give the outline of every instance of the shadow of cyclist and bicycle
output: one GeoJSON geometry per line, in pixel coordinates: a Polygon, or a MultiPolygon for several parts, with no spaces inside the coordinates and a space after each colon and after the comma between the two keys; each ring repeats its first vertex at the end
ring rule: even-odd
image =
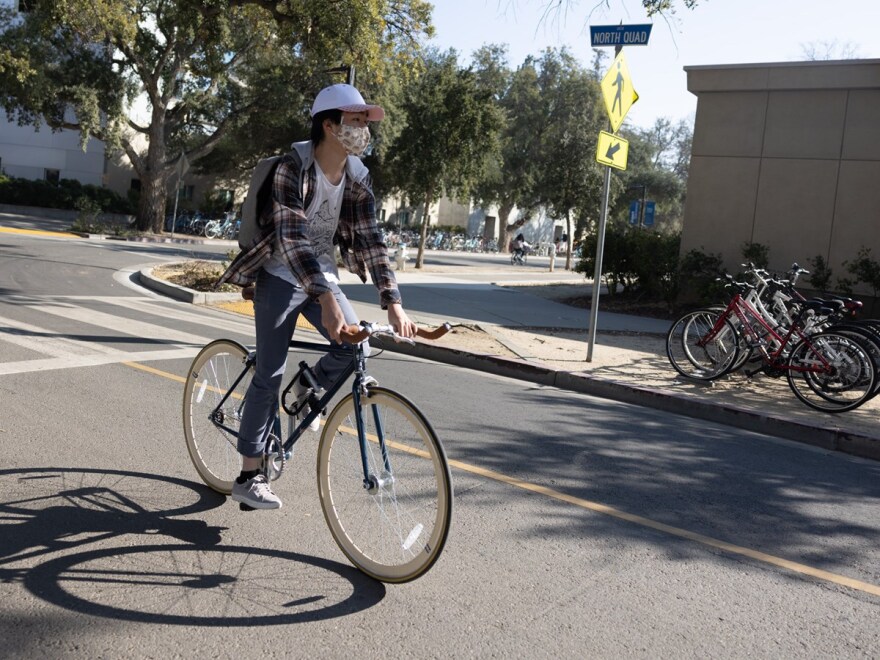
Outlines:
{"type": "Polygon", "coordinates": [[[260,626],[311,622],[343,616],[369,608],[384,599],[385,587],[347,565],[315,556],[258,547],[222,545],[223,527],[212,526],[201,520],[178,517],[207,511],[223,504],[226,499],[200,484],[172,477],[134,472],[70,468],[25,468],[0,472],[0,583],[21,583],[31,594],[60,607],[80,613],[128,621],[194,626],[260,626]]]}

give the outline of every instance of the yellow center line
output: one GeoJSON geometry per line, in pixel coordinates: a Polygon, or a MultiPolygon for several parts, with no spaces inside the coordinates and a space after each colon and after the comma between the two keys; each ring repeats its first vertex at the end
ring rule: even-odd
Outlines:
{"type": "Polygon", "coordinates": [[[595,512],[691,541],[729,553],[746,557],[761,562],[878,596],[880,596],[880,585],[868,583],[748,548],[730,543],[623,511],[615,508],[502,474],[494,471],[449,459],[449,465],[461,470],[510,485],[595,512]]]}
{"type": "Polygon", "coordinates": [[[50,236],[60,237],[81,238],[79,235],[65,232],[60,232],[41,230],[24,229],[7,227],[0,227],[0,233],[20,234],[25,235],[50,236]]]}
{"type": "MultiPolygon", "coordinates": [[[[560,491],[457,460],[448,459],[450,467],[502,483],[591,511],[687,540],[731,554],[739,556],[876,596],[880,596],[880,586],[844,576],[707,536],[663,523],[602,504],[564,493],[560,491]]],[[[124,365],[172,380],[183,383],[187,380],[179,376],[137,363],[124,361],[124,365]]],[[[399,446],[398,448],[420,456],[429,457],[426,451],[399,446]]],[[[341,429],[356,435],[355,429],[341,429]]]]}
{"type": "Polygon", "coordinates": [[[128,367],[140,370],[171,380],[185,384],[186,378],[142,364],[134,362],[122,362],[121,364],[128,367]]]}

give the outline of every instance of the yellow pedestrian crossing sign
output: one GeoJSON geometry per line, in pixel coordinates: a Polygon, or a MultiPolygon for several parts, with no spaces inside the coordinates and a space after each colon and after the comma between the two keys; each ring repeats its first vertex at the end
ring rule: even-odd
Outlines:
{"type": "Polygon", "coordinates": [[[604,131],[600,131],[598,140],[596,160],[602,164],[622,170],[626,169],[628,153],[628,141],[618,136],[604,131]]]}
{"type": "Polygon", "coordinates": [[[611,67],[602,80],[601,87],[606,108],[611,124],[613,132],[617,132],[630,108],[638,99],[638,95],[633,88],[623,51],[622,49],[615,59],[611,67]]]}

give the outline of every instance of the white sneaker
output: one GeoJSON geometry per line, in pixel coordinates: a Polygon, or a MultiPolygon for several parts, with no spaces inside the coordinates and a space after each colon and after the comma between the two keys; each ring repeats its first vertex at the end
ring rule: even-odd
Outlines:
{"type": "Polygon", "coordinates": [[[238,502],[243,503],[255,509],[276,509],[281,508],[282,503],[279,497],[273,493],[264,474],[259,474],[240,485],[236,480],[232,486],[231,499],[238,502]]]}
{"type": "MultiPolygon", "coordinates": [[[[311,388],[301,384],[297,378],[293,386],[293,393],[296,398],[295,406],[299,411],[297,418],[298,420],[302,419],[309,414],[310,408],[308,404],[304,403],[313,390],[311,388]],[[303,404],[301,408],[299,406],[303,404]]],[[[316,432],[320,429],[320,417],[315,417],[307,428],[309,431],[316,432]]]]}

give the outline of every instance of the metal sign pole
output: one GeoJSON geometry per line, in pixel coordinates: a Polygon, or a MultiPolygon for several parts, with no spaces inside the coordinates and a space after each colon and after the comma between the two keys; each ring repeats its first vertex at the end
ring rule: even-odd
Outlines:
{"type": "Polygon", "coordinates": [[[598,307],[600,292],[605,233],[609,204],[611,167],[605,167],[602,203],[599,222],[593,284],[592,289],[590,319],[588,333],[588,348],[586,361],[591,362],[595,342],[598,313],[598,307]]]}
{"type": "Polygon", "coordinates": [[[600,87],[610,123],[610,133],[600,131],[597,147],[597,162],[606,165],[600,215],[598,226],[594,276],[593,280],[586,361],[591,363],[597,328],[604,245],[610,195],[611,166],[625,171],[628,151],[628,142],[616,135],[631,105],[637,101],[638,97],[629,78],[629,73],[622,52],[623,43],[636,43],[647,44],[650,29],[646,30],[640,25],[637,30],[621,26],[618,28],[604,28],[598,31],[591,29],[593,45],[615,45],[615,60],[611,68],[601,80],[600,87]]]}

